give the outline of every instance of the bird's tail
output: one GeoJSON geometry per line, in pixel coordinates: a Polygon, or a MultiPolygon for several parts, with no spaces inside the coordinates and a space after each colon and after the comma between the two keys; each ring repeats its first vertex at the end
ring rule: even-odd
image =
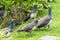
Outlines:
{"type": "Polygon", "coordinates": [[[22,32],[24,30],[17,30],[17,32],[22,32]]]}

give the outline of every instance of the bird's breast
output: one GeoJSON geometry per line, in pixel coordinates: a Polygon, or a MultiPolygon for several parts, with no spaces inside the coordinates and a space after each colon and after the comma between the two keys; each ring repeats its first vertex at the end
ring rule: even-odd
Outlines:
{"type": "Polygon", "coordinates": [[[30,18],[34,18],[36,15],[36,13],[32,13],[30,17],[30,18]]]}
{"type": "Polygon", "coordinates": [[[51,19],[47,25],[50,25],[52,23],[52,19],[51,19]]]}
{"type": "Polygon", "coordinates": [[[35,26],[31,29],[33,30],[37,27],[35,26]]]}

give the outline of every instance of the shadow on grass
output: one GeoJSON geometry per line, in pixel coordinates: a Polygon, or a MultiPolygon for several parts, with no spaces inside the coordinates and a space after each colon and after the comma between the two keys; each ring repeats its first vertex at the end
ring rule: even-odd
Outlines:
{"type": "Polygon", "coordinates": [[[34,31],[49,31],[51,30],[46,28],[45,30],[44,28],[38,29],[38,28],[34,31]]]}
{"type": "Polygon", "coordinates": [[[31,36],[30,33],[24,32],[18,32],[20,33],[16,32],[14,33],[16,34],[12,34],[11,38],[27,38],[34,37],[36,33],[35,34],[32,30],[31,36]]]}

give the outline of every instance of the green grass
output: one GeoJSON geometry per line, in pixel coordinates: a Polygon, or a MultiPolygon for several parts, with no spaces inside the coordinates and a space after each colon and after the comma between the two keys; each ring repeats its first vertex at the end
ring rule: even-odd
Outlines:
{"type": "MultiPolygon", "coordinates": [[[[55,3],[51,3],[52,5],[52,13],[54,18],[52,24],[49,26],[53,29],[51,30],[47,28],[46,29],[46,30],[41,29],[37,29],[33,31],[31,36],[27,36],[28,33],[24,32],[18,33],[16,32],[17,30],[22,28],[23,27],[27,24],[30,23],[30,20],[29,20],[26,22],[17,27],[16,28],[14,32],[12,33],[11,37],[8,37],[12,39],[10,40],[39,40],[40,38],[41,37],[45,35],[58,36],[60,36],[60,0],[56,0],[56,2],[55,3]]],[[[39,15],[41,17],[45,15],[46,15],[47,11],[42,11],[44,12],[40,12],[39,15]],[[41,15],[41,13],[42,13],[42,14],[41,15]]],[[[1,40],[5,40],[7,38],[0,38],[1,40]]],[[[32,19],[32,21],[33,21],[33,20],[32,19]]]]}

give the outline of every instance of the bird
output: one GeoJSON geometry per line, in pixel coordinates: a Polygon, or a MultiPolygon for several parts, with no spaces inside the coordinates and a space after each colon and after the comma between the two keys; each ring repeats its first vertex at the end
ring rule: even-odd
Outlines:
{"type": "Polygon", "coordinates": [[[28,13],[26,19],[23,21],[27,21],[29,19],[35,18],[36,16],[37,5],[36,3],[32,9],[32,11],[28,13]]]}
{"type": "Polygon", "coordinates": [[[8,26],[2,29],[0,33],[4,33],[3,34],[7,36],[5,37],[10,37],[10,36],[12,33],[14,29],[14,20],[16,19],[12,18],[11,21],[8,26]]]}
{"type": "Polygon", "coordinates": [[[36,22],[32,22],[26,25],[26,26],[19,30],[17,30],[17,32],[21,32],[26,31],[24,32],[29,32],[31,36],[31,33],[36,27],[38,23],[38,20],[34,21],[36,22]]]}
{"type": "Polygon", "coordinates": [[[7,15],[5,6],[4,4],[0,11],[0,16],[2,20],[3,18],[1,17],[5,17],[7,15]]]}
{"type": "Polygon", "coordinates": [[[13,29],[14,27],[14,20],[16,19],[12,18],[11,21],[7,27],[9,29],[13,29]]]}
{"type": "Polygon", "coordinates": [[[3,12],[5,11],[5,5],[3,5],[3,7],[1,8],[0,13],[1,15],[0,16],[3,16],[4,13],[3,12]],[[3,14],[2,13],[3,13],[3,14]]]}
{"type": "Polygon", "coordinates": [[[12,18],[11,22],[9,24],[6,28],[8,29],[8,32],[4,33],[6,34],[6,37],[8,37],[12,34],[14,26],[14,20],[16,19],[12,18]]]}
{"type": "Polygon", "coordinates": [[[50,24],[51,24],[53,18],[52,14],[51,10],[52,12],[51,5],[49,3],[48,8],[48,15],[45,16],[39,19],[38,18],[38,23],[37,27],[40,28],[44,27],[45,28],[48,24],[48,28],[50,28],[50,24]]]}

